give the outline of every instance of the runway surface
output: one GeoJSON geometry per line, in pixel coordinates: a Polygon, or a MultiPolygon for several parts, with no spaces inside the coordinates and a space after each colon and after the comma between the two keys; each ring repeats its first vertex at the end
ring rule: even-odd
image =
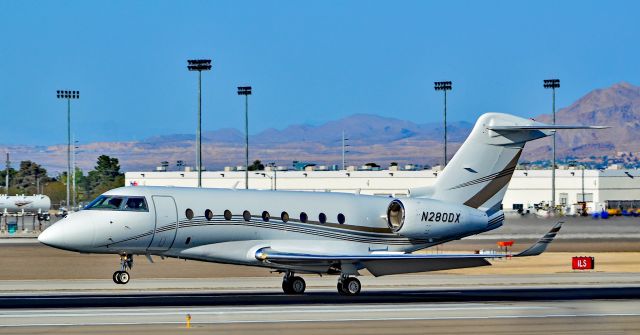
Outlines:
{"type": "Polygon", "coordinates": [[[361,303],[374,304],[378,303],[393,304],[434,302],[468,302],[501,301],[574,300],[601,299],[640,299],[640,287],[586,287],[582,288],[507,288],[442,290],[371,290],[358,296],[341,296],[335,292],[326,290],[306,293],[302,295],[287,295],[280,293],[200,293],[196,292],[172,293],[155,292],[151,293],[87,294],[10,295],[0,296],[0,308],[5,309],[33,308],[104,307],[140,307],[193,306],[233,306],[242,305],[247,306],[268,305],[348,304],[361,303]]]}
{"type": "MultiPolygon", "coordinates": [[[[190,314],[193,327],[189,332],[210,333],[313,334],[329,331],[345,334],[385,334],[464,333],[485,334],[508,333],[521,334],[549,332],[553,333],[608,334],[633,334],[640,331],[640,301],[631,300],[498,301],[475,303],[427,302],[377,303],[361,303],[349,298],[340,303],[305,303],[292,305],[284,304],[275,297],[270,297],[276,305],[247,306],[167,307],[145,308],[85,308],[0,310],[0,333],[25,333],[96,334],[122,332],[148,334],[170,334],[185,331],[186,317],[190,314]]],[[[246,300],[240,296],[239,304],[246,300]]],[[[454,293],[440,293],[450,296],[454,293]]]]}

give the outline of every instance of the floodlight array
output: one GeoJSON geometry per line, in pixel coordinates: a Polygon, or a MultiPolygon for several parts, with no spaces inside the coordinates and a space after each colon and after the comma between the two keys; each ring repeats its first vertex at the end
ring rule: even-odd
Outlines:
{"type": "Polygon", "coordinates": [[[450,81],[441,81],[439,82],[434,82],[434,88],[436,91],[441,90],[451,90],[452,88],[452,82],[450,81]]]}
{"type": "Polygon", "coordinates": [[[560,86],[560,80],[558,79],[547,79],[549,80],[544,80],[544,88],[559,88],[560,86]]]}
{"type": "Polygon", "coordinates": [[[251,95],[252,93],[252,87],[250,86],[239,86],[238,89],[237,94],[240,95],[251,95]]]}
{"type": "Polygon", "coordinates": [[[57,98],[68,99],[79,99],[80,92],[78,91],[61,90],[57,90],[57,98]]]}
{"type": "Polygon", "coordinates": [[[205,59],[199,59],[195,60],[188,60],[188,70],[191,71],[202,71],[211,70],[212,66],[211,64],[211,60],[205,59]]]}

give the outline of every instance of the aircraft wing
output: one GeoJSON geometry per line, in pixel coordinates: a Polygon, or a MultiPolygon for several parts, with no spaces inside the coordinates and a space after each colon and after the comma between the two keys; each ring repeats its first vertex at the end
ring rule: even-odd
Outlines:
{"type": "MultiPolygon", "coordinates": [[[[504,258],[505,254],[416,254],[385,252],[374,252],[363,254],[334,254],[300,253],[272,249],[271,247],[265,247],[257,250],[255,254],[256,259],[269,263],[293,266],[299,266],[324,264],[350,264],[359,269],[365,268],[375,276],[405,273],[433,271],[492,265],[487,259],[504,258]]],[[[548,245],[555,237],[563,222],[558,222],[551,230],[532,246],[513,257],[521,257],[538,255],[545,251],[548,245]]]]}

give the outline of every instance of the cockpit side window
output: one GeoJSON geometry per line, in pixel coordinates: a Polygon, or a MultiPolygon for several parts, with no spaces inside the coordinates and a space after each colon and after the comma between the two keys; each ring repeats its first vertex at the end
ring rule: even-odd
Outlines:
{"type": "Polygon", "coordinates": [[[124,210],[139,211],[148,211],[147,205],[144,197],[127,197],[123,208],[124,210]]]}
{"type": "Polygon", "coordinates": [[[137,211],[148,211],[148,207],[146,201],[144,197],[129,197],[109,195],[101,195],[88,205],[84,208],[87,210],[114,210],[137,211]]]}

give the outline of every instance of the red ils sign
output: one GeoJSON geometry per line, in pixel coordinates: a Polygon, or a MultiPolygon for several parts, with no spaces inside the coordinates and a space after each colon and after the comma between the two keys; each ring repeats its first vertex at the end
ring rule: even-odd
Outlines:
{"type": "Polygon", "coordinates": [[[595,260],[594,257],[586,256],[579,256],[575,257],[572,257],[572,269],[575,270],[590,270],[594,269],[595,264],[595,260]]]}

